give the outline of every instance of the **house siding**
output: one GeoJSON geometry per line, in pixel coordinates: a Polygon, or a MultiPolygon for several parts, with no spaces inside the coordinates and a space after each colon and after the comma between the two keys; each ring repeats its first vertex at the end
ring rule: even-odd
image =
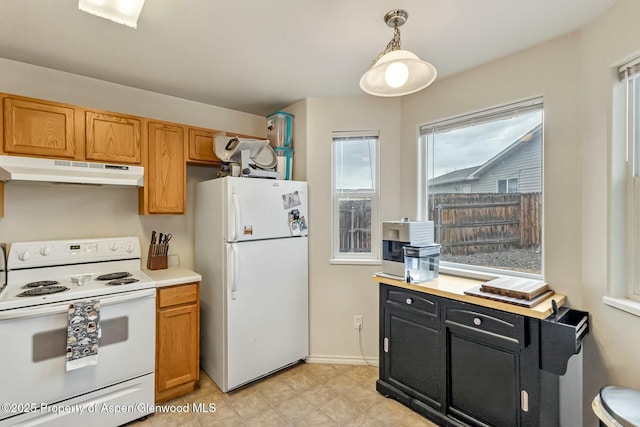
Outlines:
{"type": "Polygon", "coordinates": [[[481,174],[480,179],[472,184],[472,192],[476,193],[487,192],[497,192],[497,181],[501,179],[518,178],[518,192],[524,193],[531,192],[541,192],[541,180],[542,153],[541,146],[541,133],[537,132],[531,140],[516,147],[513,153],[500,162],[481,174]]]}
{"type": "Polygon", "coordinates": [[[433,193],[462,193],[462,186],[471,185],[471,193],[498,193],[498,180],[513,178],[518,178],[518,193],[542,192],[541,178],[542,174],[542,150],[541,131],[537,130],[530,141],[521,143],[509,153],[500,161],[481,172],[479,178],[466,180],[431,186],[428,190],[433,193]]]}

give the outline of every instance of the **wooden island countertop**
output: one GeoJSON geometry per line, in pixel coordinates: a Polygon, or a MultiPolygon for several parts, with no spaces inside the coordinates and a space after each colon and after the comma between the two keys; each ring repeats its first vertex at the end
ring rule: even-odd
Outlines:
{"type": "Polygon", "coordinates": [[[485,283],[486,280],[473,279],[456,276],[440,274],[437,278],[427,282],[421,283],[408,283],[402,280],[398,280],[378,275],[373,276],[374,281],[385,284],[443,297],[455,300],[534,318],[539,319],[545,319],[553,313],[552,304],[551,300],[555,300],[558,307],[564,305],[566,301],[566,296],[558,293],[554,293],[542,301],[531,308],[473,296],[464,294],[464,291],[485,283]]]}

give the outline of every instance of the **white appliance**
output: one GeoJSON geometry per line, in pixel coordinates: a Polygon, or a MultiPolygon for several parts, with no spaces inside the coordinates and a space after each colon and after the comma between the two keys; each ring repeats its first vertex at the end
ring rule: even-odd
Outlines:
{"type": "Polygon", "coordinates": [[[404,246],[426,246],[434,244],[434,225],[433,221],[410,221],[407,217],[399,221],[383,221],[383,239],[382,243],[383,251],[383,258],[382,262],[383,270],[382,275],[401,280],[405,280],[405,267],[404,246]]]}
{"type": "Polygon", "coordinates": [[[202,275],[201,290],[201,366],[224,393],[302,360],[308,356],[308,233],[307,184],[303,182],[233,177],[226,177],[197,184],[195,198],[195,269],[202,275]]]}
{"type": "Polygon", "coordinates": [[[0,426],[67,426],[74,425],[113,426],[123,424],[152,413],[154,408],[155,330],[155,282],[140,270],[140,245],[136,237],[22,242],[10,244],[7,249],[7,285],[0,293],[0,341],[6,348],[0,352],[0,404],[0,426]],[[67,332],[69,307],[71,303],[95,300],[100,300],[99,317],[100,338],[98,344],[97,364],[67,371],[67,332]]]}
{"type": "Polygon", "coordinates": [[[233,137],[229,137],[223,133],[215,135],[214,144],[214,150],[217,157],[223,161],[231,164],[232,176],[238,176],[259,178],[280,179],[280,174],[274,169],[277,164],[277,159],[275,151],[268,145],[270,141],[264,140],[242,138],[237,136],[233,137]],[[235,168],[239,166],[237,173],[233,173],[235,168]]]}
{"type": "Polygon", "coordinates": [[[144,168],[140,166],[101,163],[81,161],[0,155],[0,181],[26,181],[99,185],[132,186],[142,187],[144,183],[144,168]]]}

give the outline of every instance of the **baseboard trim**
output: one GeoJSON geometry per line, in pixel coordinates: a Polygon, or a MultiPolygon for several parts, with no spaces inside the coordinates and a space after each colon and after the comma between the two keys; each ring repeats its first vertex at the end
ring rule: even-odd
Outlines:
{"type": "Polygon", "coordinates": [[[333,364],[365,365],[374,366],[379,366],[379,358],[369,358],[363,359],[362,357],[350,356],[340,356],[318,355],[310,355],[305,359],[306,363],[333,364]]]}

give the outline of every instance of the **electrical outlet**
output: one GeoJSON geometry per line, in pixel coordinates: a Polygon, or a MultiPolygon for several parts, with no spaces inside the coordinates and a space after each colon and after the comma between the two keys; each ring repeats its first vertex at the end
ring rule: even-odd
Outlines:
{"type": "Polygon", "coordinates": [[[362,329],[363,325],[363,316],[361,315],[354,315],[354,328],[360,330],[358,329],[362,329]]]}

